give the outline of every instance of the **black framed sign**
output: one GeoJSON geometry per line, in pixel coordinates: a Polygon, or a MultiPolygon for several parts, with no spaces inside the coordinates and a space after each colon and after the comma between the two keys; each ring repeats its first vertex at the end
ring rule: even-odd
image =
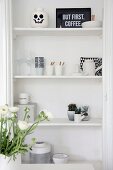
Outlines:
{"type": "Polygon", "coordinates": [[[56,28],[80,28],[82,27],[81,24],[86,21],[90,21],[91,19],[91,8],[57,8],[56,11],[56,28]]]}

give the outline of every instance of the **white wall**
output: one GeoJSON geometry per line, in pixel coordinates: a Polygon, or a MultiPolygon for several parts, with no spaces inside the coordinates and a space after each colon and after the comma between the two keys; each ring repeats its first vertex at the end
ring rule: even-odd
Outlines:
{"type": "Polygon", "coordinates": [[[6,63],[7,63],[6,58],[7,57],[6,54],[6,27],[5,20],[4,18],[6,17],[5,12],[6,12],[5,9],[5,3],[4,1],[0,1],[0,38],[1,36],[0,41],[0,97],[1,95],[0,100],[0,105],[6,104],[6,95],[7,97],[6,93],[7,89],[6,82],[6,77],[7,79],[6,75],[7,71],[6,66],[7,68],[6,63]]]}
{"type": "Polygon", "coordinates": [[[30,17],[33,10],[41,7],[45,9],[49,14],[50,22],[49,27],[55,27],[56,22],[55,19],[55,9],[58,8],[68,8],[85,7],[91,7],[92,9],[92,14],[96,14],[96,18],[102,20],[103,10],[102,12],[103,6],[103,1],[101,0],[91,0],[93,1],[88,0],[82,1],[84,0],[69,0],[71,1],[63,0],[64,1],[58,0],[55,1],[51,0],[46,1],[44,0],[27,0],[27,2],[26,4],[26,0],[13,0],[14,7],[14,11],[15,15],[13,15],[14,19],[14,26],[20,26],[20,27],[24,25],[24,26],[29,27],[30,23],[30,17]]]}

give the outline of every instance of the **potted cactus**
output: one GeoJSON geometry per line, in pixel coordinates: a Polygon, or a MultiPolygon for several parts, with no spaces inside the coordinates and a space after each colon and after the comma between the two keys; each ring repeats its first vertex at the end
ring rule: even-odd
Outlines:
{"type": "Polygon", "coordinates": [[[71,121],[74,121],[74,118],[76,107],[77,109],[76,104],[69,104],[68,107],[68,113],[67,111],[68,115],[68,119],[71,121]]]}
{"type": "Polygon", "coordinates": [[[81,110],[81,114],[83,118],[81,119],[84,121],[88,121],[89,119],[88,111],[89,107],[90,106],[82,106],[81,110]]]}

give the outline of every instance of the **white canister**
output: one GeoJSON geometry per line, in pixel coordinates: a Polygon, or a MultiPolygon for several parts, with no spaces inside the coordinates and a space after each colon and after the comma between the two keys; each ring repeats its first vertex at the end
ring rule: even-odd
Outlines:
{"type": "Polygon", "coordinates": [[[29,102],[29,94],[25,93],[20,93],[19,96],[19,104],[28,104],[29,102]]]}
{"type": "Polygon", "coordinates": [[[48,17],[49,19],[47,12],[43,11],[45,10],[41,8],[36,9],[38,10],[34,10],[31,16],[31,26],[34,27],[40,27],[40,28],[44,27],[48,27],[48,19],[49,21],[48,17]]]}
{"type": "Polygon", "coordinates": [[[32,148],[32,150],[30,152],[31,163],[35,164],[39,163],[37,164],[45,164],[43,163],[47,164],[51,162],[51,145],[45,142],[37,142],[32,148]]]}
{"type": "Polygon", "coordinates": [[[85,60],[84,64],[83,65],[83,71],[84,75],[89,76],[94,76],[95,74],[95,64],[93,60],[85,60]]]}

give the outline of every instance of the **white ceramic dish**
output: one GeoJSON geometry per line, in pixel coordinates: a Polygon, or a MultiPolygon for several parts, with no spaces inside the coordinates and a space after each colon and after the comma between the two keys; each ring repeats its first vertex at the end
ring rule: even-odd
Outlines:
{"type": "Polygon", "coordinates": [[[53,157],[53,162],[56,164],[64,164],[68,163],[69,157],[67,154],[61,153],[56,153],[58,154],[54,154],[53,157]]]}
{"type": "Polygon", "coordinates": [[[83,22],[82,24],[82,28],[97,28],[102,27],[102,22],[100,21],[86,21],[88,22],[83,22]]]}

